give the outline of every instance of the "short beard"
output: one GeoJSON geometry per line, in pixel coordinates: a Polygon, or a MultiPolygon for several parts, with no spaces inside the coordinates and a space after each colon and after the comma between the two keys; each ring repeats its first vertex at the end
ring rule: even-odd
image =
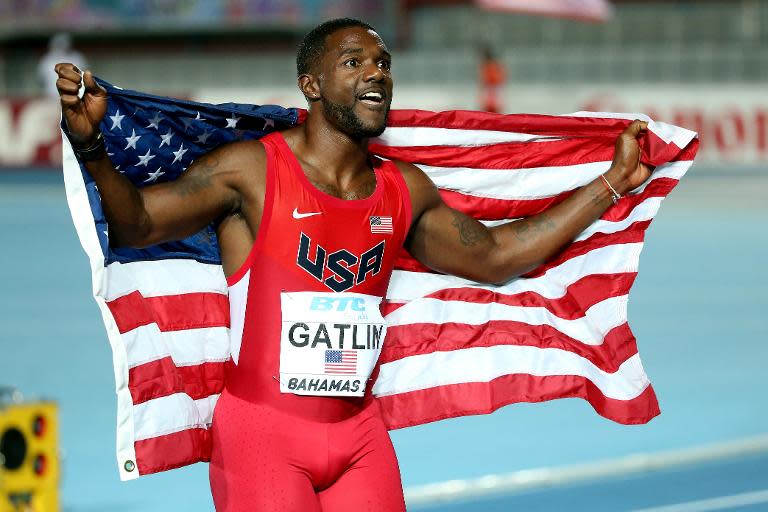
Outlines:
{"type": "Polygon", "coordinates": [[[384,116],[384,119],[380,125],[369,126],[365,125],[355,113],[353,107],[332,102],[325,98],[322,102],[325,117],[329,120],[343,132],[352,138],[357,140],[367,138],[376,137],[382,134],[386,127],[386,121],[389,111],[388,106],[384,116]]]}

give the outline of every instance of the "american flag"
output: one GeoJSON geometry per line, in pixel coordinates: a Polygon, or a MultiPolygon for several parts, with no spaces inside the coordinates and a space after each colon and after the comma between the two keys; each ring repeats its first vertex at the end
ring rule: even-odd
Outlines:
{"type": "Polygon", "coordinates": [[[326,350],[325,355],[325,374],[356,374],[357,370],[357,354],[355,350],[326,350]]]}
{"type": "MultiPolygon", "coordinates": [[[[656,397],[640,362],[635,341],[627,323],[628,294],[636,276],[644,234],[663,200],[691,165],[699,143],[694,132],[653,121],[641,142],[644,162],[657,167],[649,181],[619,201],[558,256],[524,276],[498,286],[484,285],[430,271],[402,251],[383,306],[388,329],[380,360],[380,372],[373,389],[390,429],[464,415],[488,413],[509,403],[581,396],[602,416],[624,424],[645,423],[659,413],[656,397]]],[[[101,309],[112,351],[117,393],[117,458],[122,480],[206,460],[210,457],[210,427],[213,408],[223,386],[224,364],[229,358],[229,311],[227,291],[214,231],[210,227],[187,239],[142,250],[112,248],[97,189],[64,136],[64,173],[69,205],[80,240],[91,262],[94,296],[101,309]]],[[[637,114],[579,113],[566,116],[506,115],[461,111],[437,113],[413,110],[392,110],[383,136],[371,142],[370,150],[380,157],[407,160],[422,168],[438,186],[446,203],[490,225],[535,214],[555,204],[609,168],[617,135],[637,114]]],[[[108,114],[101,126],[112,160],[138,187],[175,178],[199,155],[219,144],[239,138],[252,138],[302,122],[304,111],[273,106],[211,105],[165,98],[119,89],[102,82],[109,92],[108,114]]]]}
{"type": "Polygon", "coordinates": [[[378,233],[389,234],[393,233],[393,229],[392,218],[389,216],[370,216],[370,225],[371,233],[378,233]]]}

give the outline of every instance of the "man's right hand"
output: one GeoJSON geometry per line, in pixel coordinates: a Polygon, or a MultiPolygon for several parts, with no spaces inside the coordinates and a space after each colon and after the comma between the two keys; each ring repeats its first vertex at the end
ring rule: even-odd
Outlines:
{"type": "Polygon", "coordinates": [[[85,71],[82,77],[79,69],[71,63],[59,63],[54,67],[58,77],[56,84],[60,97],[63,116],[72,141],[78,147],[88,147],[98,134],[98,127],[107,110],[107,93],[105,89],[98,85],[90,71],[85,71]],[[78,97],[78,91],[83,79],[85,83],[85,91],[82,99],[78,97]]]}

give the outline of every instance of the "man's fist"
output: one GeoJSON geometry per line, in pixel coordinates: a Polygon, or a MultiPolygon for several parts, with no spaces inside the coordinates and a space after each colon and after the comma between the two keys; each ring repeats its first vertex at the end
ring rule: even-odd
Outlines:
{"type": "Polygon", "coordinates": [[[609,171],[604,174],[606,178],[621,196],[639,186],[647,180],[651,172],[651,168],[640,162],[641,153],[637,137],[647,129],[648,123],[640,120],[635,120],[621,133],[616,142],[614,157],[609,171]]]}
{"type": "Polygon", "coordinates": [[[63,116],[73,144],[80,147],[86,147],[94,140],[98,133],[98,127],[106,112],[107,106],[107,91],[97,84],[91,72],[87,71],[81,76],[80,70],[71,63],[59,63],[54,67],[58,77],[56,84],[60,98],[63,116]],[[83,80],[85,85],[85,91],[82,99],[77,95],[83,80]]]}

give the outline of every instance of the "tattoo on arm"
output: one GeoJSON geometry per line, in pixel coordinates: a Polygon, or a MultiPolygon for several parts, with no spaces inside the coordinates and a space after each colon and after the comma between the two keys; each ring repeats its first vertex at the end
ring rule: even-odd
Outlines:
{"type": "Polygon", "coordinates": [[[481,240],[486,233],[484,227],[473,219],[460,212],[454,210],[452,213],[454,218],[451,224],[457,229],[461,243],[466,246],[474,246],[481,240]]]}
{"type": "Polygon", "coordinates": [[[590,190],[591,199],[592,203],[596,206],[602,206],[603,202],[599,195],[594,189],[590,189],[589,187],[584,187],[588,190],[590,190]]]}
{"type": "Polygon", "coordinates": [[[176,190],[180,196],[185,197],[196,193],[210,186],[212,182],[212,176],[219,164],[219,160],[214,156],[207,155],[200,160],[196,168],[192,174],[179,181],[176,190]]]}
{"type": "Polygon", "coordinates": [[[522,242],[529,240],[531,236],[534,236],[538,233],[556,230],[557,226],[546,213],[543,213],[533,217],[514,222],[511,225],[514,231],[516,238],[522,242]]]}

